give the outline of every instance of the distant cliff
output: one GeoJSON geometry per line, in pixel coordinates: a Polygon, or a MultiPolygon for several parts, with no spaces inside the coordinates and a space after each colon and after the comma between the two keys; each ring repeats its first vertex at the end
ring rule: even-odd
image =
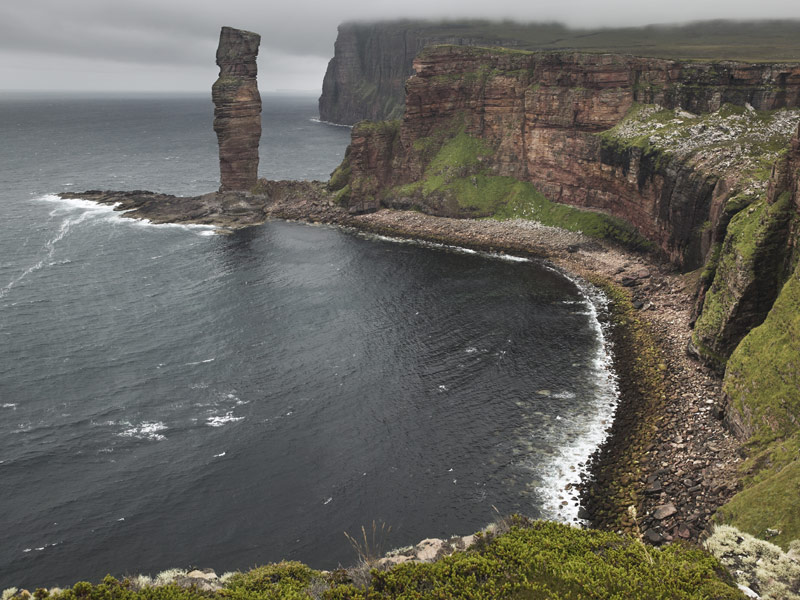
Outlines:
{"type": "Polygon", "coordinates": [[[591,30],[571,29],[556,23],[528,23],[473,21],[455,21],[437,22],[405,20],[377,22],[353,22],[340,25],[333,56],[328,66],[319,103],[320,118],[326,121],[351,125],[363,119],[376,120],[400,118],[403,113],[405,80],[413,73],[412,60],[424,46],[440,44],[501,47],[530,50],[579,51],[593,53],[612,53],[675,59],[736,60],[751,62],[796,60],[800,53],[800,20],[745,22],[724,21],[700,22],[685,25],[591,30]]]}
{"type": "Polygon", "coordinates": [[[405,93],[405,80],[413,73],[412,64],[414,58],[424,46],[431,44],[482,45],[495,46],[512,43],[484,33],[477,29],[464,35],[437,28],[433,29],[431,24],[411,21],[379,23],[346,23],[339,26],[333,57],[330,61],[324,77],[319,105],[320,118],[325,121],[351,125],[364,119],[377,120],[399,118],[403,114],[405,93]]]}

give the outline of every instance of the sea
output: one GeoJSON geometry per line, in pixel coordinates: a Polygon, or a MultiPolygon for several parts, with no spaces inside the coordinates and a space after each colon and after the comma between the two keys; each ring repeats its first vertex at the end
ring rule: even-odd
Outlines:
{"type": "MultiPolygon", "coordinates": [[[[187,567],[240,570],[282,559],[300,560],[320,569],[352,564],[358,556],[345,536],[378,529],[373,550],[386,551],[431,537],[468,534],[511,512],[580,525],[576,485],[612,420],[618,393],[603,322],[606,301],[595,289],[543,262],[372,236],[351,230],[276,220],[224,236],[205,226],[152,225],[84,200],[60,200],[55,193],[90,189],[147,190],[183,195],[214,191],[219,185],[211,95],[1,95],[0,102],[0,587],[44,587],[187,567]]],[[[351,129],[318,121],[315,97],[264,95],[260,174],[271,179],[326,179],[344,156],[351,129]]]]}

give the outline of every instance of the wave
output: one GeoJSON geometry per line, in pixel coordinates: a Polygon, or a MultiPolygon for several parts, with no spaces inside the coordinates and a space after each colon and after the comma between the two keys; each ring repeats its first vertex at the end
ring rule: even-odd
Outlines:
{"type": "Polygon", "coordinates": [[[48,548],[51,548],[57,546],[63,542],[63,540],[60,541],[46,544],[44,546],[32,548],[27,548],[23,549],[22,553],[29,553],[34,551],[38,552],[42,552],[48,548]]]}
{"type": "Polygon", "coordinates": [[[206,421],[206,425],[213,427],[221,427],[229,423],[237,422],[242,420],[246,417],[237,417],[233,416],[232,412],[227,412],[225,415],[208,417],[206,421]]]}
{"type": "MultiPolygon", "coordinates": [[[[124,221],[134,225],[159,228],[176,228],[191,231],[201,236],[211,236],[216,235],[217,226],[211,225],[192,223],[154,223],[147,219],[134,219],[124,218],[124,221]]],[[[119,212],[116,214],[123,214],[119,212]]]]}
{"type": "Polygon", "coordinates": [[[213,225],[190,223],[153,223],[147,219],[132,219],[123,216],[127,211],[116,210],[120,203],[112,205],[100,203],[90,200],[75,198],[66,199],[54,194],[47,194],[36,199],[36,200],[56,203],[62,206],[49,213],[53,216],[68,208],[85,210],[91,216],[105,216],[108,221],[133,225],[162,228],[177,228],[203,232],[199,235],[214,235],[217,227],[213,225]]]}
{"type": "MultiPolygon", "coordinates": [[[[45,266],[53,264],[52,260],[58,243],[70,234],[72,227],[81,223],[91,216],[91,212],[85,212],[76,217],[67,217],[60,223],[59,227],[54,236],[47,240],[41,248],[39,253],[41,257],[35,263],[24,269],[22,273],[13,279],[0,290],[0,299],[4,298],[15,286],[31,274],[37,272],[45,266]]],[[[51,217],[55,215],[51,211],[51,217]]]]}
{"type": "MultiPolygon", "coordinates": [[[[544,463],[542,485],[539,490],[543,497],[542,510],[548,518],[587,525],[586,521],[579,517],[580,502],[578,496],[578,486],[588,475],[588,462],[590,457],[606,439],[617,408],[619,397],[618,378],[613,369],[613,358],[608,332],[609,325],[601,320],[599,314],[607,310],[609,300],[603,292],[585,281],[551,265],[544,264],[547,268],[558,273],[574,283],[583,297],[590,325],[598,341],[591,364],[592,380],[597,382],[597,387],[591,399],[587,401],[587,418],[567,423],[560,417],[555,417],[558,421],[577,429],[569,441],[559,448],[544,463]]],[[[555,398],[567,399],[575,396],[574,392],[564,391],[552,395],[555,398]]]]}
{"type": "Polygon", "coordinates": [[[186,363],[185,362],[185,366],[195,366],[197,365],[210,363],[216,360],[216,356],[208,359],[197,361],[186,363]]]}
{"type": "Polygon", "coordinates": [[[96,220],[133,225],[164,228],[175,227],[191,231],[201,236],[215,235],[216,227],[211,225],[195,224],[154,224],[147,220],[131,219],[123,216],[126,211],[115,210],[118,204],[112,205],[103,204],[88,200],[77,198],[64,199],[54,194],[46,194],[33,199],[37,201],[52,203],[57,205],[49,214],[51,218],[61,218],[59,225],[50,238],[42,246],[35,261],[0,289],[0,299],[5,298],[13,288],[32,274],[46,267],[68,264],[70,260],[54,260],[57,245],[69,235],[74,227],[83,223],[96,220]]]}
{"type": "Polygon", "coordinates": [[[162,422],[142,422],[137,425],[133,425],[129,422],[122,422],[119,424],[129,427],[116,435],[122,437],[129,437],[154,441],[163,441],[167,437],[159,432],[166,430],[167,426],[162,422]]]}
{"type": "Polygon", "coordinates": [[[318,123],[338,127],[342,127],[351,129],[354,127],[351,125],[341,124],[323,120],[317,117],[312,117],[309,119],[311,122],[318,123]]]}
{"type": "Polygon", "coordinates": [[[442,249],[463,254],[476,255],[498,260],[517,263],[525,263],[532,262],[530,258],[518,256],[506,253],[477,250],[465,247],[424,240],[389,236],[378,234],[360,232],[356,232],[360,236],[369,239],[401,244],[406,244],[435,249],[442,249]]]}

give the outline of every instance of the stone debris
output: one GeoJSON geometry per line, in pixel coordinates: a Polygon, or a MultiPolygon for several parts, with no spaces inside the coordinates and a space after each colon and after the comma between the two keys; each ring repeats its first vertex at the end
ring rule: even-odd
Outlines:
{"type": "Polygon", "coordinates": [[[662,520],[675,514],[677,511],[676,507],[672,503],[656,507],[653,513],[653,518],[655,519],[662,520]]]}
{"type": "Polygon", "coordinates": [[[472,546],[477,538],[475,534],[464,536],[455,536],[448,539],[428,538],[421,541],[416,545],[391,551],[378,561],[378,566],[385,568],[390,568],[395,565],[407,562],[432,562],[444,556],[448,556],[458,551],[464,550],[472,546]]]}
{"type": "Polygon", "coordinates": [[[174,579],[174,583],[181,587],[188,588],[195,587],[198,591],[209,592],[216,592],[224,587],[213,569],[207,569],[201,570],[195,569],[182,576],[179,576],[174,579]]]}

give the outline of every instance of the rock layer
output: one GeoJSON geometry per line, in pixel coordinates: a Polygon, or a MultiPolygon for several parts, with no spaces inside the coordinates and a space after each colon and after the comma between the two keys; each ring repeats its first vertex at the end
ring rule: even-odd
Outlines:
{"type": "Polygon", "coordinates": [[[261,133],[261,100],[256,80],[257,72],[256,59],[260,42],[259,34],[223,26],[215,60],[220,69],[219,77],[212,87],[212,97],[215,107],[214,129],[217,135],[219,144],[221,191],[248,191],[256,185],[259,158],[258,150],[261,133]]]}

